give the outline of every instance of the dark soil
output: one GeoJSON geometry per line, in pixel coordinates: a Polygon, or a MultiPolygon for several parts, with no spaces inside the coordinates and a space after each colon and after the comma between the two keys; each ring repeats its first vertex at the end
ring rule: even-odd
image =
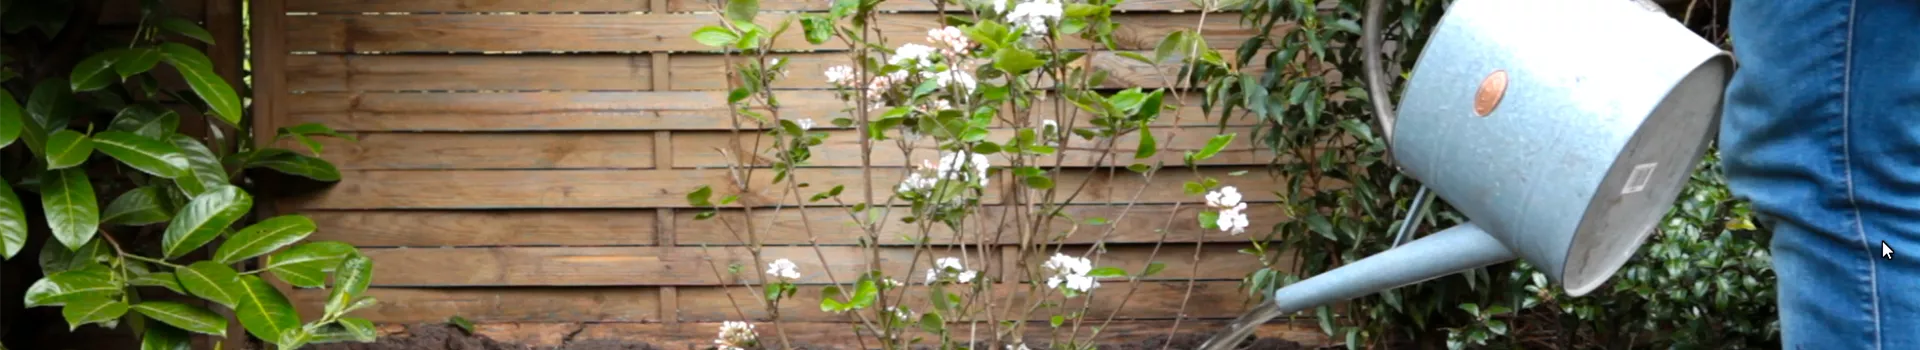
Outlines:
{"type": "MultiPolygon", "coordinates": [[[[453,326],[442,324],[421,324],[408,327],[404,332],[386,335],[371,343],[340,343],[313,345],[306,348],[317,350],[535,350],[536,348],[525,345],[500,342],[481,335],[471,335],[453,326]]],[[[1127,350],[1196,349],[1212,334],[1183,334],[1172,337],[1169,347],[1169,337],[1163,335],[1128,343],[1104,344],[1101,349],[1127,350]]],[[[600,340],[584,340],[575,342],[569,342],[557,348],[542,348],[538,350],[655,350],[659,348],[649,344],[600,340]]],[[[1309,348],[1294,342],[1276,338],[1260,338],[1241,344],[1240,350],[1292,350],[1309,348]]],[[[795,344],[801,349],[839,349],[844,347],[831,345],[821,346],[795,344]]],[[[1030,344],[1031,349],[1045,349],[1044,344],[1030,344]]]]}
{"type": "MultiPolygon", "coordinates": [[[[306,348],[318,350],[516,350],[530,350],[535,348],[525,345],[499,342],[482,335],[469,335],[464,331],[451,325],[439,324],[423,324],[407,327],[405,332],[382,336],[374,343],[338,343],[314,345],[306,348]]],[[[568,343],[554,350],[658,350],[653,345],[639,343],[626,343],[595,340],[568,343]]]]}

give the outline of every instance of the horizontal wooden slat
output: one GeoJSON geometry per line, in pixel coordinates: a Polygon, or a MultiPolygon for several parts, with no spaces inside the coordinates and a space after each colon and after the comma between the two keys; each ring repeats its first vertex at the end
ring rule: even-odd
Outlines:
{"type": "Polygon", "coordinates": [[[373,12],[616,12],[648,10],[649,4],[647,0],[568,0],[564,1],[542,0],[286,0],[285,9],[290,12],[348,13],[373,12]]]}
{"type": "MultiPolygon", "coordinates": [[[[1115,11],[1196,11],[1200,8],[1187,0],[1127,0],[1115,7],[1115,11]]],[[[760,10],[765,11],[827,11],[831,2],[808,0],[768,0],[760,2],[760,10]]],[[[892,0],[879,3],[875,10],[887,11],[931,12],[938,9],[935,1],[925,0],[892,0]]],[[[668,11],[677,12],[711,11],[710,5],[724,5],[724,1],[706,0],[668,0],[668,11]]],[[[976,0],[961,0],[946,4],[945,9],[948,13],[963,16],[967,15],[964,3],[986,3],[976,0]]]]}
{"type": "MultiPolygon", "coordinates": [[[[575,321],[602,322],[656,322],[661,320],[658,289],[649,287],[625,287],[605,288],[583,287],[550,288],[546,287],[437,289],[417,288],[375,288],[369,290],[363,295],[378,299],[376,306],[356,311],[351,315],[379,323],[408,323],[443,322],[455,315],[477,322],[575,321]]],[[[318,289],[296,289],[287,293],[307,322],[322,316],[329,291],[318,289]]]]}
{"type": "MultiPolygon", "coordinates": [[[[1058,243],[1085,244],[1102,241],[1115,244],[1156,242],[1162,238],[1161,229],[1168,229],[1165,238],[1169,243],[1205,242],[1245,242],[1248,238],[1200,228],[1197,218],[1199,212],[1210,209],[1198,204],[1182,205],[1176,213],[1173,205],[1136,205],[1130,210],[1123,204],[1113,205],[1072,205],[1063,212],[1070,218],[1056,219],[1045,232],[1058,243]],[[1110,223],[1101,225],[1086,223],[1091,218],[1100,218],[1110,223]]],[[[855,223],[845,207],[816,208],[755,211],[753,218],[763,245],[807,245],[812,239],[823,245],[854,245],[867,235],[855,223]],[[806,229],[811,228],[812,238],[806,229]]],[[[731,209],[720,211],[711,219],[697,220],[695,211],[676,211],[674,218],[678,243],[685,246],[745,245],[732,232],[746,229],[747,221],[744,211],[731,209]]],[[[922,234],[917,225],[898,222],[906,215],[901,207],[902,212],[887,213],[877,241],[883,245],[911,245],[922,234]]],[[[1255,204],[1248,208],[1250,227],[1261,228],[1290,220],[1277,205],[1255,204]]],[[[942,225],[936,225],[926,233],[928,244],[952,244],[956,242],[953,231],[942,225]]],[[[998,224],[1005,208],[994,206],[981,209],[982,215],[969,219],[967,225],[998,224]]],[[[968,230],[963,243],[978,243],[981,230],[968,230]]],[[[1009,241],[1019,231],[1007,231],[1009,241]]],[[[1019,224],[1009,221],[1004,223],[1011,229],[1019,224]]],[[[842,194],[858,198],[857,194],[842,194]]]]}
{"type": "MultiPolygon", "coordinates": [[[[656,14],[537,15],[396,15],[374,16],[324,14],[286,17],[288,50],[322,52],[414,52],[561,51],[623,52],[640,51],[702,51],[712,49],[695,41],[688,35],[700,27],[720,23],[716,14],[656,14]]],[[[1202,17],[1198,14],[1115,14],[1112,20],[1127,24],[1113,34],[1116,49],[1150,50],[1169,32],[1194,29],[1202,17]]],[[[878,25],[884,36],[920,42],[928,30],[939,27],[939,16],[934,14],[882,14],[878,25]]],[[[1205,17],[1209,47],[1235,47],[1255,31],[1238,25],[1238,15],[1215,14],[1205,17]]],[[[805,42],[803,31],[790,30],[775,40],[773,48],[779,50],[833,49],[843,44],[833,42],[817,46],[805,42]]],[[[758,17],[757,23],[772,25],[793,16],[786,14],[766,14],[758,17]]],[[[1085,39],[1063,38],[1060,46],[1073,48],[1092,47],[1085,39]]]]}
{"type": "MultiPolygon", "coordinates": [[[[1205,165],[1264,164],[1272,160],[1275,154],[1252,138],[1253,127],[1231,127],[1222,132],[1218,127],[1187,127],[1152,129],[1158,146],[1155,155],[1144,159],[1135,158],[1140,138],[1137,132],[1113,139],[1084,139],[1069,133],[1057,147],[1060,154],[1037,156],[1029,166],[1123,166],[1136,163],[1154,164],[1158,162],[1182,164],[1184,151],[1203,149],[1212,135],[1235,133],[1242,135],[1214,157],[1198,163],[1205,165]]],[[[765,133],[745,132],[738,135],[720,131],[704,132],[684,131],[673,134],[675,167],[689,168],[725,167],[731,165],[768,166],[780,160],[780,149],[775,147],[776,138],[765,133]]],[[[827,131],[828,136],[822,144],[809,147],[813,156],[801,166],[861,166],[861,157],[836,155],[861,155],[859,133],[852,130],[827,131]]],[[[873,145],[871,164],[878,166],[910,166],[938,160],[943,155],[932,138],[923,138],[904,151],[897,142],[878,142],[873,145]]],[[[987,139],[998,142],[1011,140],[1016,132],[1012,129],[995,129],[987,139]]],[[[989,156],[997,167],[1010,164],[1005,157],[989,156]]]]}
{"type": "MultiPolygon", "coordinates": [[[[1108,71],[1110,76],[1099,87],[1104,88],[1159,87],[1174,86],[1173,82],[1179,81],[1178,73],[1179,63],[1172,61],[1158,65],[1152,65],[1118,55],[1110,51],[1101,51],[1091,55],[1090,61],[1078,61],[1077,65],[1084,65],[1088,62],[1096,69],[1108,71]]],[[[727,58],[720,54],[676,54],[671,61],[673,78],[671,90],[724,90],[729,89],[725,74],[728,64],[727,58]]],[[[824,73],[829,67],[850,65],[851,57],[844,52],[821,52],[817,53],[788,53],[769,56],[787,59],[787,74],[774,82],[774,88],[797,89],[825,89],[834,87],[826,81],[824,73]]],[[[1153,53],[1149,51],[1132,51],[1151,58],[1153,53]]]]}
{"type": "MultiPolygon", "coordinates": [[[[1063,300],[1057,291],[1047,296],[1051,301],[1061,302],[1062,306],[1040,308],[1027,319],[1043,322],[1051,316],[1079,310],[1083,305],[1087,306],[1087,314],[1102,319],[1117,311],[1116,319],[1170,319],[1177,315],[1193,318],[1233,318],[1251,306],[1246,292],[1240,289],[1239,281],[1194,281],[1192,296],[1182,313],[1181,303],[1187,291],[1188,281],[1176,281],[1140,282],[1139,288],[1130,298],[1126,295],[1131,283],[1123,281],[1104,282],[1092,295],[1063,300]],[[1122,306],[1120,300],[1128,300],[1122,306]]],[[[759,321],[768,319],[765,308],[754,306],[759,297],[755,292],[737,286],[725,291],[712,287],[682,287],[678,289],[682,320],[700,322],[716,322],[726,320],[740,320],[739,312],[746,314],[747,319],[759,321]],[[733,302],[743,305],[737,313],[728,298],[729,291],[733,302]]],[[[820,286],[801,286],[793,298],[802,302],[781,303],[780,307],[782,320],[793,322],[854,322],[852,316],[821,311],[816,300],[822,299],[820,286]]],[[[1023,302],[1019,305],[1031,305],[1030,299],[1026,300],[1028,285],[1000,284],[989,294],[981,297],[992,296],[1003,312],[1006,301],[1023,302]]],[[[903,294],[908,310],[922,311],[931,309],[924,286],[911,285],[903,294]]],[[[944,314],[946,320],[964,320],[968,318],[944,314]]],[[[901,291],[889,291],[887,297],[893,298],[901,291]]]]}
{"type": "MultiPolygon", "coordinates": [[[[771,188],[772,172],[763,169],[750,178],[755,184],[751,193],[736,191],[725,168],[696,170],[426,171],[344,171],[343,180],[325,192],[292,197],[281,203],[289,209],[458,209],[689,207],[685,195],[704,185],[712,188],[715,200],[730,195],[738,195],[743,205],[799,204],[793,196],[783,196],[785,187],[771,188]]],[[[1139,175],[1123,169],[1097,169],[1069,171],[1055,176],[1056,187],[1068,192],[1091,180],[1073,203],[1165,203],[1197,201],[1198,196],[1184,194],[1179,183],[1200,180],[1195,176],[1210,176],[1232,186],[1241,182],[1284,183],[1259,173],[1256,167],[1214,167],[1201,170],[1198,175],[1187,171],[1163,171],[1149,184],[1139,175]],[[1256,172],[1246,177],[1229,177],[1230,173],[1242,171],[1256,172]]],[[[791,175],[817,190],[802,192],[805,196],[837,186],[857,187],[864,183],[861,168],[804,168],[791,175]]],[[[874,171],[872,183],[892,187],[905,177],[901,169],[874,171]]],[[[1277,198],[1273,191],[1248,190],[1247,201],[1271,201],[1277,198]]],[[[981,201],[997,204],[996,186],[981,201]]],[[[1317,189],[1330,189],[1341,184],[1329,179],[1317,189]]]]}
{"type": "MultiPolygon", "coordinates": [[[[478,324],[475,333],[500,341],[525,345],[540,349],[559,348],[569,340],[574,344],[604,342],[623,344],[644,343],[663,349],[701,349],[712,346],[714,333],[722,326],[717,322],[676,324],[634,323],[603,323],[581,324],[549,323],[478,324]]],[[[854,337],[867,332],[856,332],[850,323],[822,322],[783,322],[778,324],[762,323],[754,325],[765,343],[777,338],[778,330],[783,328],[795,346],[807,349],[858,349],[859,340],[854,337]]],[[[1175,329],[1175,322],[1168,320],[1117,320],[1105,326],[1096,338],[1091,329],[1098,320],[1090,320],[1079,331],[1078,338],[1084,340],[1090,337],[1104,348],[1137,344],[1152,339],[1159,339],[1175,329]]],[[[1296,320],[1292,324],[1283,319],[1257,327],[1253,335],[1263,338],[1278,338],[1299,343],[1310,348],[1331,343],[1329,339],[1312,320],[1296,320]]],[[[1074,332],[1070,327],[1054,329],[1045,322],[1031,322],[1024,328],[1028,347],[1038,349],[1055,340],[1049,338],[1056,333],[1063,338],[1074,332]]],[[[1177,329],[1180,334],[1208,334],[1222,329],[1227,320],[1190,320],[1179,321],[1177,329]]],[[[909,329],[910,334],[921,336],[927,334],[916,329],[909,329]]],[[[955,327],[966,327],[970,325],[956,322],[955,327]]],[[[870,348],[873,337],[867,336],[870,348]]]]}
{"type": "MultiPolygon", "coordinates": [[[[514,93],[357,93],[335,92],[292,94],[286,100],[288,113],[280,117],[282,125],[322,123],[344,131],[548,131],[571,130],[729,130],[734,126],[726,106],[726,93],[722,91],[686,91],[682,92],[536,92],[514,93]]],[[[781,102],[781,115],[786,118],[812,118],[824,129],[832,118],[847,117],[850,103],[840,101],[831,91],[782,91],[775,94],[781,102]]],[[[1218,120],[1204,115],[1198,106],[1199,93],[1186,95],[1191,106],[1163,114],[1154,125],[1216,125],[1218,120]]],[[[1048,104],[1033,112],[1031,118],[1064,120],[1048,104]]],[[[741,128],[757,128],[750,118],[741,117],[741,128]]],[[[1085,121],[1087,114],[1069,106],[1071,112],[1085,121]]]]}
{"type": "Polygon", "coordinates": [[[308,212],[303,214],[313,219],[320,228],[310,239],[340,241],[360,246],[401,246],[424,247],[460,246],[529,246],[552,245],[575,246],[604,245],[653,245],[656,239],[656,218],[652,210],[641,212],[622,210],[581,210],[559,211],[534,210],[530,211],[394,211],[308,212]]]}
{"type": "MultiPolygon", "coordinates": [[[[582,132],[578,133],[362,133],[357,135],[358,142],[328,137],[315,138],[323,145],[322,157],[342,169],[431,169],[442,170],[465,169],[640,169],[653,167],[653,134],[648,132],[582,132]]],[[[303,146],[292,140],[284,140],[279,146],[298,149],[303,146]]]]}
{"type": "Polygon", "coordinates": [[[651,90],[651,58],[645,55],[362,55],[317,54],[313,55],[291,55],[287,57],[287,90],[308,92],[329,91],[461,90],[651,90]]]}
{"type": "MultiPolygon", "coordinates": [[[[764,265],[755,263],[745,247],[499,247],[495,248],[367,248],[360,250],[376,263],[373,286],[397,287],[456,286],[624,286],[647,285],[714,286],[737,281],[725,271],[733,264],[741,265],[743,277],[758,282],[764,265]]],[[[802,276],[797,283],[831,283],[825,271],[832,270],[842,282],[851,281],[858,272],[871,269],[862,258],[870,252],[864,248],[843,246],[816,247],[781,246],[763,248],[763,263],[784,257],[796,263],[802,276]],[[820,255],[831,259],[823,266],[820,255]]],[[[1201,263],[1210,267],[1191,274],[1191,249],[1173,245],[1152,260],[1166,263],[1168,268],[1154,279],[1237,279],[1259,267],[1256,260],[1234,253],[1240,245],[1212,245],[1201,263]]],[[[881,270],[909,284],[919,284],[924,277],[922,273],[937,256],[968,256],[970,261],[984,260],[978,252],[965,253],[953,248],[936,248],[924,254],[916,254],[913,248],[880,248],[881,270]]],[[[1152,246],[1113,246],[1098,257],[1137,272],[1145,267],[1152,246]]],[[[984,268],[984,263],[974,263],[974,269],[984,268]]],[[[1069,251],[1070,255],[1081,255],[1082,251],[1069,251]]]]}

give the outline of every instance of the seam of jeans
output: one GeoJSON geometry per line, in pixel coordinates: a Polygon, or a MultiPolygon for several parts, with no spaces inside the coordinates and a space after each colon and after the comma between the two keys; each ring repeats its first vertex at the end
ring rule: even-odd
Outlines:
{"type": "MultiPolygon", "coordinates": [[[[1853,56],[1853,43],[1856,37],[1858,0],[1853,0],[1848,3],[1847,31],[1842,73],[1841,101],[1842,153],[1844,180],[1847,192],[1848,205],[1853,215],[1853,228],[1868,252],[1872,251],[1864,230],[1863,217],[1860,212],[1855,189],[1855,182],[1851,160],[1851,83],[1853,56]]],[[[1873,332],[1875,349],[1883,349],[1879,293],[1877,278],[1877,260],[1868,257],[1869,279],[1868,293],[1873,303],[1873,332]]]]}

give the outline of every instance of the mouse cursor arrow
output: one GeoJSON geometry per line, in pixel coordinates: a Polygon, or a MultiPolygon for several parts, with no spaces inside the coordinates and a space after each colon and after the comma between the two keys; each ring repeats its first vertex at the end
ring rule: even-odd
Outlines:
{"type": "Polygon", "coordinates": [[[1883,239],[1882,244],[1882,254],[1886,259],[1891,260],[1894,252],[1887,243],[1883,239]]]}

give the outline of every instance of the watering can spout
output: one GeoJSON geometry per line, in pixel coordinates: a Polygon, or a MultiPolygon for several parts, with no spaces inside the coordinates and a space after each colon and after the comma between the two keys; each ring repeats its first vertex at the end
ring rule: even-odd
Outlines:
{"type": "Polygon", "coordinates": [[[1280,313],[1293,312],[1355,298],[1468,270],[1514,260],[1517,256],[1494,237],[1473,223],[1465,223],[1422,238],[1276,290],[1271,299],[1280,313]]]}

